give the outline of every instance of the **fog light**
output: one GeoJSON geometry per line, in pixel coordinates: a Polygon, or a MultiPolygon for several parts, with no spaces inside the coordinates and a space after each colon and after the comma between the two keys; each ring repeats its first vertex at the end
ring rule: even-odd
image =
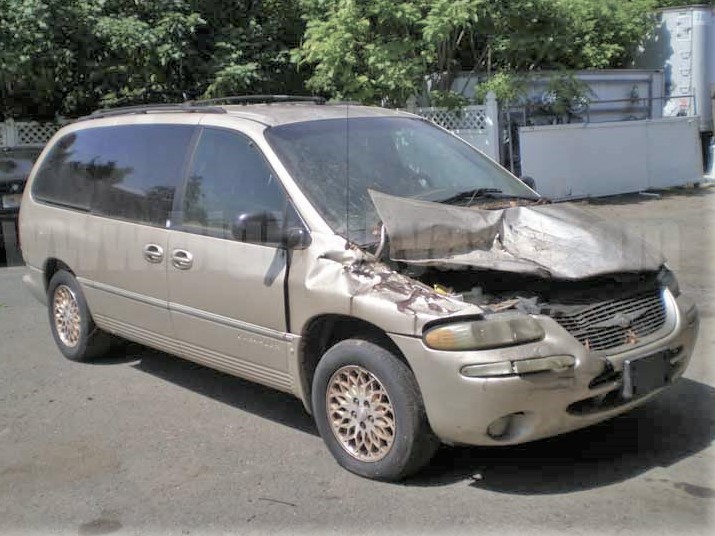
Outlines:
{"type": "Polygon", "coordinates": [[[513,413],[508,415],[504,416],[497,419],[490,424],[487,429],[487,432],[490,437],[494,439],[498,439],[504,437],[508,432],[513,417],[513,413]]]}
{"type": "Polygon", "coordinates": [[[461,374],[468,377],[478,378],[521,375],[548,371],[555,372],[563,372],[575,366],[575,357],[568,355],[552,356],[541,358],[536,358],[521,360],[497,362],[493,363],[470,365],[462,367],[461,374]]]}

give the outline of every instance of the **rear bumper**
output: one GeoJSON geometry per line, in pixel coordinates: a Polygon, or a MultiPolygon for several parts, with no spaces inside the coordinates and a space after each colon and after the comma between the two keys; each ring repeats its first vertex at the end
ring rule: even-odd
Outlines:
{"type": "Polygon", "coordinates": [[[671,351],[671,383],[682,375],[688,364],[695,343],[698,327],[698,314],[694,304],[682,296],[677,299],[670,297],[674,306],[674,327],[667,335],[635,349],[605,358],[594,355],[549,317],[538,317],[547,333],[544,340],[522,346],[477,352],[441,352],[428,349],[419,338],[393,335],[393,339],[406,357],[414,372],[421,390],[428,418],[435,433],[446,443],[482,445],[500,445],[521,443],[569,432],[610,418],[642,404],[665,388],[658,389],[636,399],[625,400],[620,395],[622,384],[619,373],[625,360],[649,355],[662,351],[671,351]],[[465,365],[552,355],[573,355],[577,363],[572,369],[562,372],[544,372],[521,376],[469,378],[459,372],[465,365]],[[487,432],[490,424],[510,414],[512,418],[505,434],[495,437],[487,432]],[[612,374],[604,375],[605,370],[611,370],[612,374]]]}
{"type": "Polygon", "coordinates": [[[30,292],[41,304],[46,305],[47,303],[47,297],[44,282],[44,272],[37,268],[31,266],[27,266],[27,271],[22,278],[23,283],[30,292]]]}
{"type": "Polygon", "coordinates": [[[0,221],[13,221],[17,222],[18,218],[19,210],[20,209],[15,208],[11,209],[0,209],[0,221]]]}

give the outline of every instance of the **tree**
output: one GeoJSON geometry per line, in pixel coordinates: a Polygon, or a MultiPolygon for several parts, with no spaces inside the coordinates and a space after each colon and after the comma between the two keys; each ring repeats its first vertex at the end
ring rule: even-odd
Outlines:
{"type": "Polygon", "coordinates": [[[290,50],[296,46],[303,29],[295,0],[0,0],[0,113],[17,116],[51,117],[56,114],[79,115],[103,105],[177,101],[185,97],[216,96],[246,92],[289,92],[303,87],[302,81],[290,60],[290,50]]]}
{"type": "Polygon", "coordinates": [[[314,70],[307,83],[310,88],[343,98],[403,104],[408,96],[422,89],[426,78],[431,78],[432,87],[444,91],[450,87],[453,72],[460,69],[482,71],[523,72],[551,69],[576,69],[617,67],[626,63],[632,53],[652,29],[654,0],[406,0],[395,2],[384,0],[302,0],[302,5],[307,27],[304,42],[294,56],[301,66],[312,66],[314,70]]]}
{"type": "Polygon", "coordinates": [[[364,1],[358,0],[303,0],[302,4],[306,27],[304,41],[293,57],[300,66],[312,66],[313,72],[307,83],[308,88],[342,98],[401,105],[423,85],[424,77],[432,72],[436,75],[438,85],[444,89],[444,73],[449,73],[455,67],[455,54],[474,37],[479,10],[486,0],[409,0],[405,1],[383,0],[364,1]]]}
{"type": "Polygon", "coordinates": [[[243,93],[302,93],[307,90],[339,98],[402,106],[410,96],[422,92],[428,80],[434,96],[454,103],[449,90],[456,70],[503,73],[494,83],[506,89],[512,74],[539,70],[617,67],[627,63],[631,53],[652,27],[652,9],[672,0],[0,0],[0,114],[17,116],[46,117],[83,114],[104,105],[162,102],[243,93]]]}

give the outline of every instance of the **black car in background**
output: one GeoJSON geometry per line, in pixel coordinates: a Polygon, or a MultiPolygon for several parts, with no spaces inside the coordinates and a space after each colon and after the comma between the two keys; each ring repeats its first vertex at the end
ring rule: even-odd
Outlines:
{"type": "Polygon", "coordinates": [[[0,148],[0,265],[9,262],[10,258],[19,258],[19,252],[10,250],[17,250],[17,219],[22,195],[26,181],[34,163],[42,150],[41,146],[32,147],[10,147],[0,148]]]}

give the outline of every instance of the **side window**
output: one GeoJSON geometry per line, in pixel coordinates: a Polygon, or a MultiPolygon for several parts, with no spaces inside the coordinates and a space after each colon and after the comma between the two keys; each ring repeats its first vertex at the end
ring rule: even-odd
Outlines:
{"type": "Polygon", "coordinates": [[[91,131],[86,130],[68,134],[58,141],[44,160],[34,180],[32,191],[33,197],[38,200],[84,210],[89,210],[94,184],[92,179],[93,163],[100,151],[100,145],[97,139],[91,135],[91,131]]]}
{"type": "Polygon", "coordinates": [[[92,162],[92,175],[96,185],[91,209],[97,214],[165,227],[171,212],[174,195],[182,180],[182,172],[195,127],[188,125],[127,125],[96,130],[102,142],[102,151],[92,162]]]}
{"type": "Polygon", "coordinates": [[[183,205],[184,231],[241,241],[260,243],[279,243],[287,200],[285,193],[259,150],[251,140],[240,134],[225,130],[206,128],[202,133],[189,173],[183,205]]]}
{"type": "Polygon", "coordinates": [[[183,169],[195,127],[188,125],[120,125],[122,126],[86,129],[69,134],[58,141],[45,160],[33,184],[33,196],[39,200],[92,211],[97,214],[165,227],[172,208],[174,194],[181,182],[183,169]]]}

